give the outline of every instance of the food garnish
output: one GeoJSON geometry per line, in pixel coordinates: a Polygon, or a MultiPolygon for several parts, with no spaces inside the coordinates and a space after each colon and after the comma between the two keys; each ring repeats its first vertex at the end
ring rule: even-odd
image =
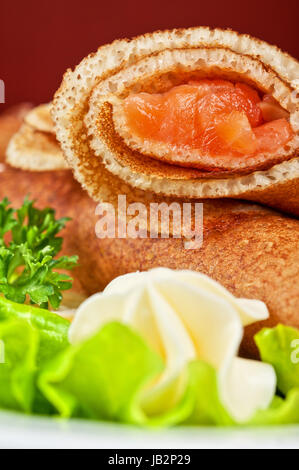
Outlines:
{"type": "Polygon", "coordinates": [[[70,270],[77,265],[78,256],[67,256],[57,257],[62,245],[63,239],[57,235],[62,230],[69,219],[65,217],[60,219],[55,219],[55,212],[52,208],[39,209],[35,207],[34,202],[26,198],[22,206],[17,210],[10,207],[10,202],[6,198],[0,202],[0,292],[8,299],[18,303],[24,303],[29,301],[42,307],[57,309],[60,305],[62,298],[61,292],[72,287],[72,279],[68,274],[62,273],[56,270],[70,270]]]}

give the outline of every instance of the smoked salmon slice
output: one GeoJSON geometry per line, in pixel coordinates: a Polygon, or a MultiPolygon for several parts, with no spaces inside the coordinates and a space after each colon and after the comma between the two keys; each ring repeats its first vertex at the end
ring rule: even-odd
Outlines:
{"type": "Polygon", "coordinates": [[[266,95],[264,100],[254,88],[244,83],[233,83],[228,80],[217,80],[203,79],[176,86],[164,93],[149,94],[144,92],[130,95],[124,100],[123,108],[127,124],[131,133],[148,142],[167,144],[173,149],[186,150],[186,156],[181,152],[180,160],[176,158],[175,164],[188,165],[188,150],[198,150],[198,159],[202,155],[230,158],[243,156],[247,158],[263,153],[273,153],[286,144],[293,137],[293,131],[287,119],[287,113],[273,100],[266,95]]]}

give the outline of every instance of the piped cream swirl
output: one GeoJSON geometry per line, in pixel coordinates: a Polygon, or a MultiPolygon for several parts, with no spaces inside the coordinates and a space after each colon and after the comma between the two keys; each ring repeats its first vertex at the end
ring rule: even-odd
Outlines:
{"type": "Polygon", "coordinates": [[[144,392],[142,404],[146,413],[156,414],[174,406],[182,395],[186,385],[186,366],[189,361],[200,359],[212,365],[217,372],[219,396],[227,410],[236,421],[243,422],[249,419],[257,410],[267,408],[271,402],[275,392],[276,382],[275,372],[271,366],[258,361],[239,358],[238,351],[243,335],[243,326],[268,318],[268,309],[262,301],[236,298],[218,283],[203,274],[187,270],[179,271],[162,268],[158,268],[145,272],[136,272],[119,277],[110,283],[102,293],[96,294],[88,299],[80,306],[70,329],[70,342],[77,343],[91,336],[107,322],[117,320],[134,328],[164,360],[165,369],[155,382],[144,392]]]}

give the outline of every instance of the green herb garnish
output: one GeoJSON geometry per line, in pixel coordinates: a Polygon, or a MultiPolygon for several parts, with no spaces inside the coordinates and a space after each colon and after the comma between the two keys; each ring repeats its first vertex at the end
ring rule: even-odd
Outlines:
{"type": "Polygon", "coordinates": [[[62,299],[61,291],[72,288],[72,279],[69,275],[58,272],[57,269],[73,269],[77,264],[77,256],[55,258],[61,249],[63,238],[56,236],[65,226],[69,218],[56,219],[54,210],[50,208],[40,209],[36,208],[33,201],[26,198],[21,208],[17,210],[10,207],[10,203],[6,197],[0,203],[0,291],[7,299],[24,304],[27,300],[44,308],[58,308],[62,299]]]}

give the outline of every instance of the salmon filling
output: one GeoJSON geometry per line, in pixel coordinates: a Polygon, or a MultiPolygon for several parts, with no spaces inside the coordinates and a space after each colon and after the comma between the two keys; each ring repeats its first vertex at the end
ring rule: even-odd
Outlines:
{"type": "MultiPolygon", "coordinates": [[[[259,154],[266,154],[275,152],[289,142],[295,134],[288,121],[289,114],[269,94],[261,98],[257,91],[245,83],[233,83],[227,80],[211,80],[205,79],[197,81],[189,81],[187,84],[176,86],[166,92],[157,94],[141,93],[129,95],[123,102],[123,109],[126,121],[131,133],[139,138],[152,142],[166,144],[174,149],[198,150],[200,160],[200,154],[212,157],[253,157],[259,154]]],[[[183,165],[184,159],[188,156],[180,156],[183,165]]]]}

